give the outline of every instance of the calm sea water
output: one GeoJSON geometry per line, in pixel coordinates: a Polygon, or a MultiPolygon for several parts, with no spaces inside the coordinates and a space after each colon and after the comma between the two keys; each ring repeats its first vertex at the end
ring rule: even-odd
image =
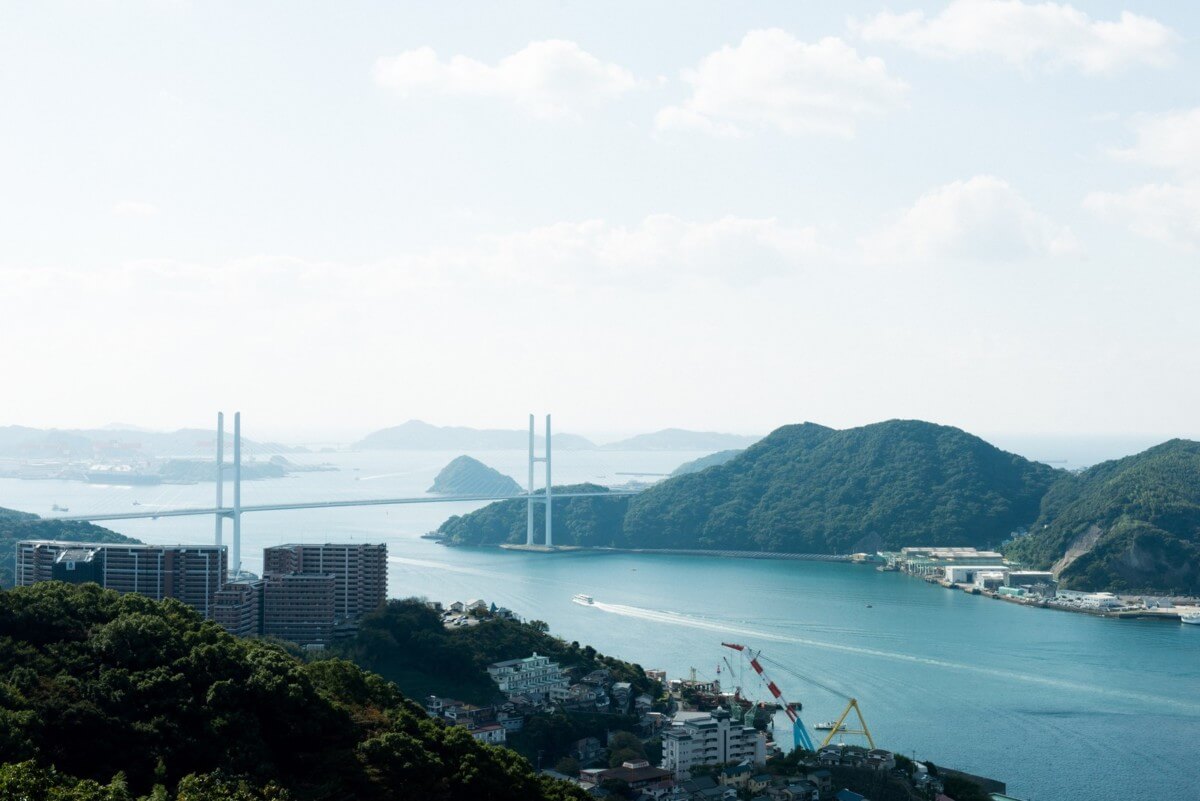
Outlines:
{"type": "MultiPolygon", "coordinates": [[[[1113,620],[1027,608],[935,588],[906,577],[850,565],[674,556],[588,553],[526,554],[479,548],[447,548],[418,537],[446,518],[474,507],[457,504],[254,514],[244,517],[244,561],[251,571],[260,566],[262,546],[297,540],[381,539],[389,543],[391,596],[417,595],[444,601],[482,597],[549,623],[553,632],[677,676],[694,667],[700,675],[714,676],[723,656],[735,656],[721,641],[744,643],[858,700],[878,743],[897,751],[1005,780],[1012,794],[1034,801],[1116,801],[1131,798],[1200,798],[1200,771],[1194,754],[1200,737],[1200,627],[1113,620]],[[595,596],[595,607],[575,605],[570,596],[581,592],[595,596]]],[[[457,454],[403,452],[304,457],[311,461],[334,460],[344,469],[244,485],[244,502],[416,495],[427,489],[438,469],[457,454]]],[[[53,502],[92,512],[143,506],[209,505],[213,486],[114,488],[71,483],[0,480],[0,505],[49,515],[53,502]]],[[[559,453],[555,465],[556,483],[621,480],[616,471],[667,472],[696,453],[559,453]]],[[[211,519],[114,522],[111,527],[149,542],[208,542],[214,534],[211,519]]],[[[774,677],[790,700],[801,700],[809,724],[838,716],[844,700],[778,670],[774,677]]],[[[503,452],[474,455],[523,481],[524,454],[503,452]]],[[[782,744],[791,740],[782,717],[776,731],[782,744]]],[[[747,693],[761,696],[762,687],[747,678],[747,693]]]]}

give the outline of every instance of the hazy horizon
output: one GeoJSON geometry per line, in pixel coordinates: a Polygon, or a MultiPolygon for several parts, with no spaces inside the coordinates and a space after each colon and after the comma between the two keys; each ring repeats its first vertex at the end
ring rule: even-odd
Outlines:
{"type": "Polygon", "coordinates": [[[1188,436],[1200,407],[1200,271],[1200,103],[1194,94],[1200,7],[1162,2],[1098,2],[1081,6],[988,0],[823,5],[674,3],[288,6],[132,0],[101,4],[48,3],[0,8],[0,99],[14,112],[0,131],[0,222],[6,243],[0,262],[0,373],[6,381],[0,423],[86,427],[127,419],[152,428],[210,425],[216,410],[241,408],[255,436],[347,439],[412,418],[476,427],[520,428],[528,412],[555,411],[558,430],[598,437],[672,427],[755,434],[805,419],[840,428],[891,418],[921,418],[995,436],[1188,436]]]}

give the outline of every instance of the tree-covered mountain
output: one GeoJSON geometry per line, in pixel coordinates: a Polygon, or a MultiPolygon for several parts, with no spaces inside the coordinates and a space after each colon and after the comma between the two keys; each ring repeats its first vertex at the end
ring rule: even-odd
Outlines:
{"type": "Polygon", "coordinates": [[[515,495],[522,491],[520,485],[512,478],[466,455],[462,455],[454,459],[439,472],[428,492],[432,493],[454,495],[515,495]]]}
{"type": "Polygon", "coordinates": [[[41,518],[33,514],[0,508],[0,588],[12,587],[14,583],[15,549],[16,543],[22,540],[44,539],[104,543],[135,543],[139,541],[90,523],[59,521],[41,518]]]}
{"type": "Polygon", "coordinates": [[[741,449],[732,449],[720,451],[684,463],[671,472],[672,477],[701,471],[710,467],[726,463],[741,453],[741,449]]]}
{"type": "MultiPolygon", "coordinates": [[[[1001,450],[959,429],[918,421],[896,420],[840,431],[809,423],[782,427],[727,462],[702,471],[670,478],[631,498],[572,499],[594,503],[565,504],[564,513],[555,512],[555,543],[643,548],[720,549],[778,552],[842,553],[915,544],[996,545],[1037,517],[1041,498],[1062,472],[1001,450]]],[[[525,535],[524,504],[501,501],[469,515],[451,519],[440,529],[452,543],[522,542],[525,535]]]]}
{"type": "Polygon", "coordinates": [[[1058,571],[1062,586],[1079,589],[1200,594],[1200,442],[1175,439],[1126,458],[1101,463],[1081,473],[1064,477],[1051,488],[1042,501],[1041,513],[1030,534],[1011,543],[1007,554],[1031,565],[1058,571]]]}
{"type": "Polygon", "coordinates": [[[51,582],[0,592],[0,796],[65,801],[129,801],[142,796],[180,801],[338,800],[379,801],[398,799],[525,801],[587,799],[578,788],[537,776],[528,762],[510,750],[478,743],[467,730],[433,720],[389,682],[338,658],[303,662],[276,643],[234,637],[176,600],[157,602],[135,594],[121,596],[95,586],[51,582]]]}

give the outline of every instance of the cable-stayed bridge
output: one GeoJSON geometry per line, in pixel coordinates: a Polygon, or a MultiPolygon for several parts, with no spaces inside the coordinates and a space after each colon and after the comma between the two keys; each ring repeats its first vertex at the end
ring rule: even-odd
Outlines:
{"type": "Polygon", "coordinates": [[[617,489],[600,492],[552,492],[551,461],[551,416],[545,415],[545,453],[541,456],[535,456],[535,422],[533,414],[529,416],[528,463],[528,484],[526,493],[510,494],[434,495],[407,497],[317,500],[248,505],[241,504],[242,457],[241,418],[239,412],[234,415],[233,438],[233,460],[227,463],[224,457],[224,413],[218,414],[217,427],[215,473],[215,504],[210,507],[163,508],[57,516],[48,518],[59,521],[96,522],[177,517],[213,516],[215,520],[215,543],[223,544],[224,519],[232,520],[231,552],[229,561],[231,573],[236,575],[241,569],[241,516],[245,513],[259,512],[462,502],[487,502],[507,500],[525,500],[527,507],[527,545],[534,545],[534,504],[539,503],[545,506],[545,546],[553,546],[552,500],[562,498],[597,497],[617,497],[637,494],[637,489],[617,489]],[[535,490],[535,463],[545,463],[545,486],[539,491],[535,490]],[[226,505],[223,498],[224,486],[228,473],[232,473],[232,504],[226,505]]]}

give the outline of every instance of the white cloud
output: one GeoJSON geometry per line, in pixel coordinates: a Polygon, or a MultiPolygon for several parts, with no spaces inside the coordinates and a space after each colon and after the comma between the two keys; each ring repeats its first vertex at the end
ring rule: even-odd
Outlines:
{"type": "Polygon", "coordinates": [[[1200,107],[1140,117],[1133,122],[1137,141],[1132,147],[1110,151],[1114,157],[1124,160],[1177,171],[1186,174],[1200,174],[1200,107]]]}
{"type": "Polygon", "coordinates": [[[159,215],[159,208],[153,204],[140,201],[123,201],[117,203],[112,206],[111,211],[115,216],[127,218],[147,218],[159,215]]]}
{"type": "Polygon", "coordinates": [[[779,29],[750,31],[737,46],[726,46],[706,56],[695,69],[684,71],[683,80],[691,86],[692,94],[681,104],[663,108],[656,117],[656,128],[694,130],[721,136],[741,135],[754,129],[772,128],[788,134],[817,133],[851,137],[861,119],[878,116],[903,105],[908,87],[904,82],[889,75],[885,63],[877,57],[862,57],[841,39],[828,37],[810,45],[779,29]]]}
{"type": "Polygon", "coordinates": [[[1175,174],[1175,182],[1150,183],[1122,192],[1093,192],[1084,197],[1084,207],[1106,221],[1124,225],[1136,234],[1155,241],[1189,250],[1200,249],[1200,108],[1139,116],[1132,122],[1136,140],[1132,146],[1108,151],[1113,158],[1169,171],[1175,174]]]}
{"type": "Polygon", "coordinates": [[[1190,250],[1200,249],[1200,185],[1148,184],[1123,193],[1107,192],[1093,192],[1085,198],[1083,206],[1105,220],[1125,225],[1136,234],[1156,241],[1190,250]]]}
{"type": "Polygon", "coordinates": [[[1037,256],[1071,254],[1079,248],[1069,229],[1056,224],[1035,210],[1030,203],[1005,181],[991,175],[978,175],[966,181],[955,181],[927,192],[889,224],[863,242],[865,256],[874,261],[891,262],[947,259],[957,260],[1005,261],[1037,256]]]}
{"type": "Polygon", "coordinates": [[[629,71],[618,65],[601,61],[572,41],[547,40],[532,42],[524,48],[503,58],[495,66],[458,54],[443,62],[432,48],[425,47],[378,59],[373,70],[376,83],[405,97],[423,94],[473,95],[506,99],[540,117],[576,117],[584,110],[618,97],[636,87],[638,82],[629,71]]]}
{"type": "Polygon", "coordinates": [[[1179,37],[1168,27],[1151,18],[1123,11],[1117,21],[1093,20],[1084,12],[1064,3],[1026,3],[1019,0],[955,0],[939,13],[928,17],[922,10],[903,13],[882,12],[862,21],[851,21],[851,27],[867,42],[892,42],[926,55],[945,58],[979,55],[996,56],[1016,66],[1070,66],[1090,74],[1113,71],[1133,64],[1164,65],[1172,59],[1172,48],[1179,37]]]}

